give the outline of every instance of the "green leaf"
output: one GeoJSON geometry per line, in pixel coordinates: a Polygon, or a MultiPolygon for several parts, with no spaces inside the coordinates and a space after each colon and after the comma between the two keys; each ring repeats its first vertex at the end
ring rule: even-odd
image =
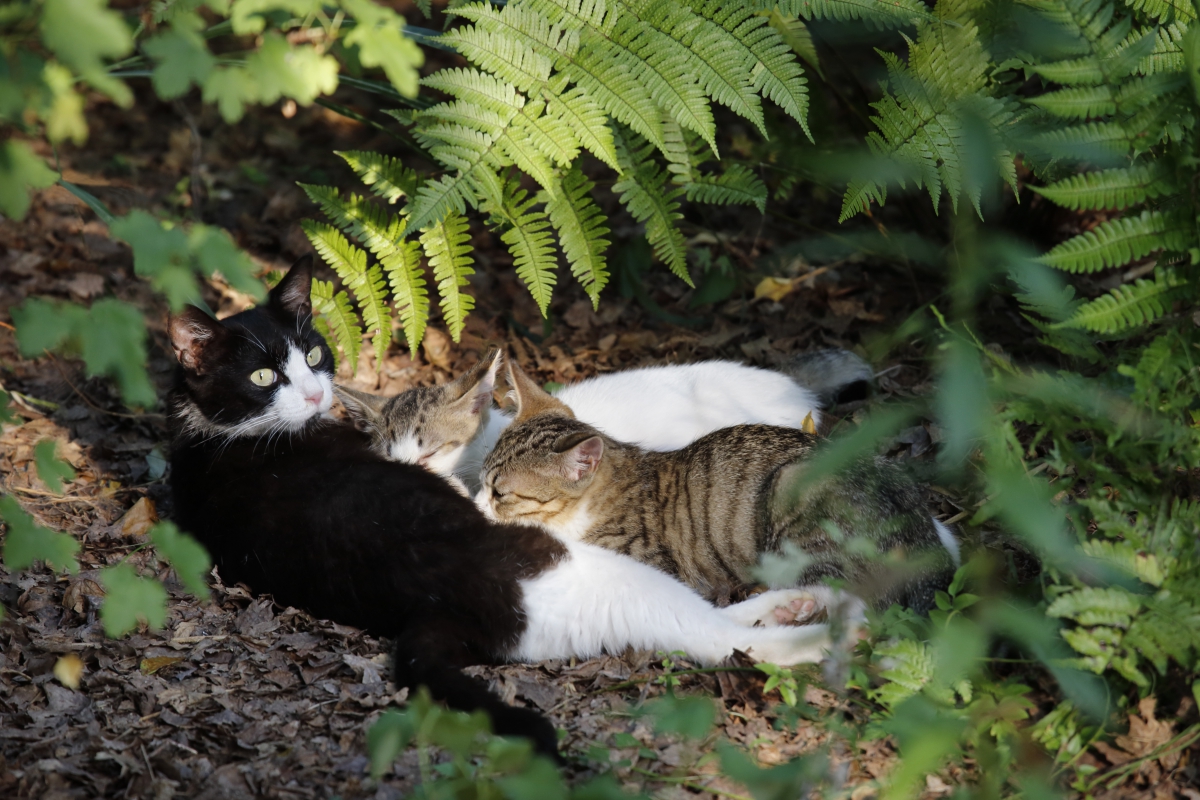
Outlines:
{"type": "Polygon", "coordinates": [[[414,97],[418,94],[419,69],[424,62],[423,52],[417,44],[403,35],[404,19],[391,9],[366,0],[342,0],[342,6],[356,19],[357,25],[345,36],[344,43],[349,46],[359,46],[359,62],[365,67],[381,67],[394,87],[405,97],[414,97]]]}
{"type": "Polygon", "coordinates": [[[40,25],[43,41],[50,50],[98,90],[105,93],[121,106],[128,106],[133,100],[132,94],[125,84],[107,74],[104,59],[124,56],[133,49],[133,39],[120,14],[107,8],[106,0],[45,0],[40,25]]]}
{"type": "Polygon", "coordinates": [[[712,698],[701,696],[686,697],[682,698],[669,694],[647,706],[645,710],[655,718],[655,733],[677,733],[691,739],[700,739],[706,736],[712,728],[715,716],[712,698]]]}
{"type": "Polygon", "coordinates": [[[55,494],[61,494],[63,490],[63,481],[70,482],[76,478],[75,470],[66,462],[56,457],[57,443],[55,439],[42,439],[35,447],[35,462],[38,475],[44,484],[55,494]]]}
{"type": "Polygon", "coordinates": [[[23,511],[12,495],[0,497],[0,516],[9,528],[5,538],[3,556],[5,566],[12,571],[24,570],[39,560],[46,562],[55,571],[67,570],[74,573],[78,568],[76,557],[81,545],[73,536],[53,531],[36,524],[31,516],[23,511]]]}
{"type": "Polygon", "coordinates": [[[544,317],[546,316],[556,278],[554,273],[557,263],[548,216],[543,212],[529,210],[537,203],[537,199],[528,197],[528,192],[520,188],[518,180],[505,183],[502,201],[499,205],[488,205],[487,210],[491,212],[493,221],[504,228],[500,238],[509,248],[514,260],[514,268],[529,290],[544,317]]]}
{"type": "Polygon", "coordinates": [[[1096,333],[1111,334],[1145,325],[1165,315],[1174,299],[1194,292],[1189,283],[1172,269],[1159,269],[1153,280],[1140,279],[1131,284],[1120,285],[1107,294],[1080,306],[1069,319],[1052,325],[1050,329],[1071,328],[1082,328],[1096,333]]]}
{"type": "Polygon", "coordinates": [[[11,412],[10,407],[11,395],[2,389],[0,389],[0,424],[16,422],[19,419],[11,412]]]}
{"type": "Polygon", "coordinates": [[[0,144],[0,213],[17,220],[23,218],[29,207],[29,190],[49,187],[58,179],[58,174],[52,170],[23,142],[10,139],[0,144]]]}
{"type": "Polygon", "coordinates": [[[265,299],[266,291],[262,281],[256,277],[257,267],[247,254],[236,245],[225,230],[209,226],[197,224],[188,233],[188,250],[198,262],[200,272],[208,278],[218,272],[230,286],[258,301],[265,299]]]}
{"type": "Polygon", "coordinates": [[[142,45],[147,54],[157,62],[152,77],[153,86],[160,97],[170,99],[183,95],[191,85],[203,86],[216,64],[216,60],[209,51],[203,38],[197,32],[178,28],[173,28],[146,40],[142,45]]]}
{"type": "Polygon", "coordinates": [[[210,594],[205,578],[211,568],[211,560],[203,546],[188,534],[180,532],[170,520],[154,524],[148,535],[158,552],[175,570],[187,590],[198,597],[205,598],[210,594]]]}
{"type": "Polygon", "coordinates": [[[395,709],[387,709],[368,730],[366,739],[370,763],[371,776],[377,780],[383,776],[414,736],[415,728],[409,715],[403,714],[395,709]]]}
{"type": "Polygon", "coordinates": [[[592,300],[593,308],[598,308],[600,293],[609,280],[605,254],[610,242],[605,237],[610,231],[605,225],[605,217],[590,195],[594,185],[576,165],[561,176],[561,187],[556,197],[547,199],[546,209],[551,222],[558,232],[559,242],[575,276],[592,300]]]}
{"type": "Polygon", "coordinates": [[[44,350],[65,347],[83,357],[89,375],[107,375],[116,379],[125,402],[146,407],[155,404],[156,395],[146,373],[145,324],[142,313],[130,304],[110,298],[98,300],[88,309],[69,303],[61,304],[51,303],[39,298],[32,298],[12,310],[18,343],[25,356],[40,355],[44,350]]]}
{"type": "Polygon", "coordinates": [[[504,796],[508,800],[568,800],[568,792],[558,768],[546,757],[537,757],[532,760],[525,770],[517,774],[499,778],[496,782],[504,796]]]}
{"type": "Polygon", "coordinates": [[[99,580],[105,589],[105,599],[100,611],[100,617],[106,633],[110,638],[118,638],[135,629],[142,620],[152,629],[160,629],[167,620],[167,592],[161,583],[154,579],[142,578],[130,564],[123,562],[102,569],[99,580]]]}
{"type": "Polygon", "coordinates": [[[1090,171],[1068,177],[1045,187],[1030,187],[1033,191],[1046,197],[1058,205],[1075,210],[1086,209],[1123,209],[1162,195],[1175,192],[1173,182],[1160,165],[1153,163],[1124,168],[1090,171]]]}
{"type": "Polygon", "coordinates": [[[187,303],[196,301],[199,296],[199,288],[189,261],[188,237],[181,228],[168,226],[141,210],[134,210],[125,217],[117,220],[110,228],[113,235],[127,242],[134,251],[134,267],[138,274],[149,279],[154,288],[166,294],[171,311],[178,311],[187,303]]]}
{"type": "Polygon", "coordinates": [[[1059,244],[1038,259],[1041,263],[1068,272],[1092,272],[1123,265],[1157,250],[1165,249],[1179,251],[1185,250],[1195,238],[1194,222],[1179,213],[1145,210],[1140,215],[1123,217],[1103,222],[1095,228],[1059,244]]]}

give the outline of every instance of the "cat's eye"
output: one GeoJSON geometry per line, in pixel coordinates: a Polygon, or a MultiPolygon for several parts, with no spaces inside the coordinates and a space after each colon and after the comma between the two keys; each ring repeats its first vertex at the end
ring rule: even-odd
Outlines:
{"type": "Polygon", "coordinates": [[[439,452],[447,451],[455,449],[461,446],[462,443],[458,441],[449,441],[440,446],[438,449],[439,452]]]}
{"type": "Polygon", "coordinates": [[[308,353],[306,357],[307,364],[311,367],[314,367],[321,362],[323,355],[319,346],[314,346],[308,353]]]}
{"type": "Polygon", "coordinates": [[[250,376],[251,382],[260,387],[266,387],[275,383],[277,378],[274,370],[264,368],[253,371],[250,376]]]}

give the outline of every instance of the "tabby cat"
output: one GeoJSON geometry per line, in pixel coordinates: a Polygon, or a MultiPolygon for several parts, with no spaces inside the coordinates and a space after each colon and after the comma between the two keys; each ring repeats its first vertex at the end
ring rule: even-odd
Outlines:
{"type": "MultiPolygon", "coordinates": [[[[821,424],[821,407],[868,392],[874,373],[863,360],[846,350],[822,350],[793,357],[775,372],[726,361],[647,367],[602,375],[563,387],[557,395],[578,417],[615,438],[651,450],[676,450],[717,429],[743,423],[760,423],[792,427],[821,424]]],[[[340,386],[334,389],[358,424],[370,433],[378,451],[393,460],[416,463],[446,477],[455,476],[472,493],[478,490],[481,464],[512,419],[507,413],[489,410],[501,355],[495,350],[460,378],[443,386],[413,388],[390,399],[340,386]]]]}
{"type": "Polygon", "coordinates": [[[921,493],[898,466],[882,458],[860,460],[838,475],[804,487],[806,464],[818,445],[818,436],[795,429],[761,425],[738,425],[711,433],[677,452],[651,452],[617,441],[575,417],[571,410],[510,364],[508,376],[517,405],[516,417],[485,462],[478,504],[495,520],[540,524],[564,540],[598,544],[675,575],[709,597],[751,579],[750,571],[763,553],[780,551],[787,541],[799,546],[810,559],[798,585],[816,585],[829,576],[846,579],[853,594],[880,607],[897,601],[920,610],[929,608],[958,557],[955,539],[925,510],[921,493]],[[900,563],[891,566],[869,556],[871,549],[900,563]]]}
{"type": "Polygon", "coordinates": [[[485,709],[498,733],[530,736],[542,752],[555,752],[555,730],[540,714],[507,706],[480,684],[459,672],[460,667],[504,659],[582,658],[632,647],[684,652],[711,664],[739,648],[762,660],[788,664],[819,660],[829,639],[825,626],[774,627],[775,610],[807,599],[800,590],[773,593],[719,610],[679,581],[624,556],[581,542],[563,542],[535,527],[492,523],[443,479],[419,467],[383,459],[359,430],[326,417],[332,400],[333,356],[311,323],[311,263],[298,262],[260,306],[220,321],[191,306],[169,320],[170,338],[180,366],[167,402],[173,429],[170,479],[177,523],[202,541],[227,582],[240,582],[314,614],[396,639],[395,681],[400,686],[426,685],[434,696],[461,710],[485,709]]]}

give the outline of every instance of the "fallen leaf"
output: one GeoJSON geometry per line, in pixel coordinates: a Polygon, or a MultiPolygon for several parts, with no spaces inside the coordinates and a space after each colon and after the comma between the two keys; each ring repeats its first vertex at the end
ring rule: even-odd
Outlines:
{"type": "Polygon", "coordinates": [[[435,366],[449,372],[451,368],[450,360],[451,348],[451,342],[449,336],[438,328],[430,327],[426,331],[425,337],[422,343],[422,349],[426,359],[435,366]]]}
{"type": "Polygon", "coordinates": [[[142,497],[127,511],[118,524],[122,536],[128,537],[141,536],[145,535],[158,520],[156,509],[153,501],[147,497],[142,497]]]}
{"type": "Polygon", "coordinates": [[[796,282],[791,279],[772,277],[765,277],[755,286],[754,299],[767,298],[773,301],[777,302],[792,292],[796,286],[796,282]]]}
{"type": "Polygon", "coordinates": [[[806,415],[801,424],[801,430],[807,433],[816,434],[817,431],[811,410],[806,415]]]}
{"type": "Polygon", "coordinates": [[[54,677],[63,685],[73,690],[78,689],[84,669],[84,664],[77,654],[69,653],[58,658],[53,669],[54,677]]]}
{"type": "Polygon", "coordinates": [[[184,660],[183,658],[170,656],[159,656],[142,659],[139,665],[139,670],[144,674],[151,675],[165,668],[184,660]]]}
{"type": "Polygon", "coordinates": [[[948,794],[953,790],[941,778],[933,774],[928,774],[926,777],[926,788],[929,792],[940,795],[943,794],[948,794]]]}

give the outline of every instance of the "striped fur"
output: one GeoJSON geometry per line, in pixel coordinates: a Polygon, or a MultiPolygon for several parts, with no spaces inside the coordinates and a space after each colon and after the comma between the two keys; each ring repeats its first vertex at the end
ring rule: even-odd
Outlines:
{"type": "Polygon", "coordinates": [[[793,429],[764,425],[740,425],[716,431],[675,452],[653,452],[619,442],[571,416],[570,410],[513,369],[510,374],[519,408],[516,422],[506,430],[484,464],[483,485],[476,502],[496,519],[538,524],[565,538],[595,544],[630,556],[676,576],[710,597],[753,579],[751,571],[763,553],[780,551],[790,541],[813,559],[801,572],[797,586],[814,585],[829,577],[846,578],[853,593],[879,606],[899,602],[922,610],[931,606],[934,592],[946,582],[953,565],[917,488],[898,465],[881,458],[859,460],[841,473],[806,486],[805,467],[820,442],[817,436],[793,429]]]}

